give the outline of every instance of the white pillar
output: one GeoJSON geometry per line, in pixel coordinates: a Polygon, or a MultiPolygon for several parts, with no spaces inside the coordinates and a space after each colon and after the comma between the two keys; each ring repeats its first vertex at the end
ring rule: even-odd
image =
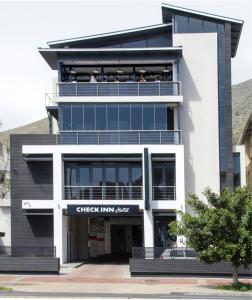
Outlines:
{"type": "MultiPolygon", "coordinates": [[[[178,204],[178,210],[184,212],[185,212],[186,208],[185,207],[185,189],[184,170],[184,149],[182,145],[178,150],[176,154],[176,200],[178,204]]],[[[178,236],[177,239],[177,246],[180,247],[184,247],[185,245],[185,237],[183,236],[178,236]]],[[[176,217],[177,221],[180,221],[180,216],[177,212],[176,217]]]]}
{"type": "Polygon", "coordinates": [[[154,224],[153,219],[152,210],[145,210],[143,211],[144,221],[144,247],[154,247],[154,224]]]}
{"type": "Polygon", "coordinates": [[[62,194],[63,186],[63,164],[61,154],[60,152],[55,152],[53,155],[53,188],[54,210],[54,245],[56,248],[56,257],[60,258],[60,262],[61,264],[67,261],[67,216],[63,216],[63,210],[62,212],[61,202],[63,198],[63,192],[62,194]]]}

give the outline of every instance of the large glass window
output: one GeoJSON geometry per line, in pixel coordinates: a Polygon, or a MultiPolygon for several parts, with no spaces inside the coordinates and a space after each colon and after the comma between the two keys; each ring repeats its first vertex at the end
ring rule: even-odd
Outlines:
{"type": "Polygon", "coordinates": [[[106,110],[106,105],[97,105],[96,108],[96,130],[106,130],[107,128],[107,123],[106,125],[107,121],[106,110]]]}
{"type": "Polygon", "coordinates": [[[143,129],[146,130],[154,130],[154,105],[145,104],[147,105],[143,105],[143,129]]]}
{"type": "Polygon", "coordinates": [[[83,130],[83,106],[81,105],[73,105],[72,108],[72,130],[83,130]]]}
{"type": "Polygon", "coordinates": [[[163,130],[167,129],[167,120],[166,109],[166,105],[161,104],[159,105],[155,105],[155,130],[163,130]]]}
{"type": "Polygon", "coordinates": [[[132,168],[132,185],[135,186],[141,186],[142,184],[142,168],[140,167],[135,166],[133,167],[132,168]]]}
{"type": "Polygon", "coordinates": [[[107,108],[108,124],[108,130],[118,130],[118,105],[108,105],[107,108]]]}
{"type": "Polygon", "coordinates": [[[131,130],[142,130],[142,105],[132,105],[131,108],[131,130]]]}
{"type": "Polygon", "coordinates": [[[233,185],[234,183],[234,188],[235,188],[241,185],[240,166],[240,153],[236,152],[238,153],[233,153],[233,172],[234,180],[233,185]]]}
{"type": "Polygon", "coordinates": [[[84,130],[95,130],[95,106],[93,105],[85,105],[84,108],[84,130]]]}
{"type": "Polygon", "coordinates": [[[93,167],[92,172],[93,173],[92,180],[92,185],[95,186],[102,186],[103,184],[102,168],[100,167],[93,167]]]}
{"type": "Polygon", "coordinates": [[[61,126],[62,130],[71,130],[71,105],[62,105],[61,108],[61,126]]]}
{"type": "Polygon", "coordinates": [[[130,130],[130,105],[119,105],[119,129],[122,130],[130,130]]]}

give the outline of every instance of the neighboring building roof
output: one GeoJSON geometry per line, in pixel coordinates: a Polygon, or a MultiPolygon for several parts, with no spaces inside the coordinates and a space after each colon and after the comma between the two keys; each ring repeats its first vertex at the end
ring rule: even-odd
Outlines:
{"type": "Polygon", "coordinates": [[[170,22],[172,18],[171,17],[172,13],[176,13],[186,15],[191,15],[195,17],[203,17],[210,20],[217,22],[227,22],[231,23],[231,55],[233,58],[236,54],[241,33],[244,21],[242,20],[226,17],[200,11],[195,10],[167,4],[163,3],[162,4],[162,10],[163,22],[165,23],[170,22]]]}
{"type": "Polygon", "coordinates": [[[50,41],[46,44],[48,44],[50,48],[60,48],[73,43],[85,41],[85,42],[89,42],[95,40],[102,40],[105,38],[117,37],[135,34],[136,33],[143,33],[147,32],[149,33],[154,32],[152,33],[159,31],[164,28],[164,29],[172,25],[173,24],[156,24],[158,25],[154,25],[148,26],[135,28],[124,30],[105,33],[95,35],[85,36],[74,38],[59,40],[54,41],[50,41]]]}
{"type": "Polygon", "coordinates": [[[239,138],[240,138],[246,125],[246,121],[247,121],[252,111],[252,79],[251,79],[249,80],[248,80],[232,86],[232,117],[233,139],[233,144],[237,144],[239,142],[239,138]]]}
{"type": "MultiPolygon", "coordinates": [[[[145,54],[151,54],[153,59],[154,54],[167,54],[171,55],[175,57],[182,57],[182,47],[154,47],[156,48],[148,47],[144,48],[52,48],[39,48],[38,50],[39,52],[53,70],[56,70],[58,67],[57,63],[58,55],[62,54],[69,55],[73,55],[75,54],[82,55],[82,59],[90,57],[90,55],[95,55],[95,58],[93,58],[93,61],[102,60],[102,55],[108,55],[112,53],[116,54],[127,54],[127,60],[129,60],[129,54],[141,54],[141,58],[145,54]]],[[[106,57],[106,63],[109,63],[109,61],[106,57]]],[[[169,58],[167,56],[166,60],[169,58]]]]}
{"type": "Polygon", "coordinates": [[[246,137],[252,134],[252,111],[248,118],[244,128],[241,136],[238,143],[240,144],[244,144],[246,137]]]}
{"type": "Polygon", "coordinates": [[[45,118],[32,123],[31,123],[12,129],[0,132],[0,142],[9,144],[10,134],[48,134],[49,132],[49,125],[48,118],[45,118]]]}

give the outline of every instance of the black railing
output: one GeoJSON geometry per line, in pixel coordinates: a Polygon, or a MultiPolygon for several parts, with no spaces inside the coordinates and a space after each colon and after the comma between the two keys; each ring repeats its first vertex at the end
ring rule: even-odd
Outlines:
{"type": "Polygon", "coordinates": [[[132,258],[139,259],[167,259],[188,258],[194,258],[196,257],[195,252],[192,248],[178,247],[172,247],[168,248],[162,247],[133,247],[132,250],[132,258]]]}
{"type": "Polygon", "coordinates": [[[166,81],[164,82],[146,82],[142,83],[136,82],[112,82],[114,83],[104,82],[93,83],[85,82],[79,82],[75,83],[63,82],[58,83],[58,88],[57,95],[62,97],[63,96],[69,97],[76,96],[169,96],[169,95],[173,96],[181,95],[180,82],[176,81],[166,81]]]}
{"type": "Polygon", "coordinates": [[[182,134],[180,130],[145,130],[141,131],[135,130],[123,131],[60,131],[58,138],[58,143],[61,144],[123,144],[127,145],[132,144],[182,144],[182,134]]]}
{"type": "Polygon", "coordinates": [[[16,246],[0,246],[0,256],[4,256],[21,257],[56,257],[56,247],[40,247],[16,246]]]}

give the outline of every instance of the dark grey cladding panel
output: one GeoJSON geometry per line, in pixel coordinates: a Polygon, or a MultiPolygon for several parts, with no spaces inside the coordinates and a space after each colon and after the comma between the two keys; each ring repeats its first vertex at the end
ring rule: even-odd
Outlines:
{"type": "Polygon", "coordinates": [[[149,157],[148,148],[144,148],[144,178],[145,188],[144,192],[145,196],[145,208],[146,210],[150,210],[150,206],[149,191],[149,157]]]}
{"type": "Polygon", "coordinates": [[[53,183],[52,162],[48,161],[40,162],[25,161],[22,151],[22,145],[51,145],[56,144],[56,136],[43,134],[35,135],[24,134],[26,135],[10,135],[10,157],[11,179],[11,232],[12,246],[40,246],[42,247],[53,246],[53,216],[26,216],[22,210],[22,200],[40,199],[44,200],[53,198],[53,183]]]}

